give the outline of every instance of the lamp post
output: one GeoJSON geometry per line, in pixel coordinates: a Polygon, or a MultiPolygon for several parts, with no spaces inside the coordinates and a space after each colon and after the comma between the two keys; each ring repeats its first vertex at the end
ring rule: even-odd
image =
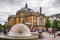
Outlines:
{"type": "Polygon", "coordinates": [[[55,37],[55,27],[53,28],[54,30],[54,39],[55,37]]]}
{"type": "MultiPolygon", "coordinates": [[[[55,34],[55,26],[53,27],[54,33],[54,39],[56,37],[55,34]]],[[[55,16],[53,22],[57,19],[56,18],[55,16]]]]}

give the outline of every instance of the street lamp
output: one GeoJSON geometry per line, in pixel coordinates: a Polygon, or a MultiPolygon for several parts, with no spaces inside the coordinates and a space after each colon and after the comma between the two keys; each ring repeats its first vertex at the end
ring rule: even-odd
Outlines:
{"type": "MultiPolygon", "coordinates": [[[[54,39],[56,37],[55,34],[55,27],[53,27],[54,33],[54,39]]],[[[57,19],[56,18],[55,16],[53,22],[57,19]]]]}

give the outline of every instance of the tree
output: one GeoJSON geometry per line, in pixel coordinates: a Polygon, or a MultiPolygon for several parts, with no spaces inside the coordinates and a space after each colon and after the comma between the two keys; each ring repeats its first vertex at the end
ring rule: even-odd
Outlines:
{"type": "Polygon", "coordinates": [[[60,21],[59,20],[57,21],[58,25],[57,26],[59,32],[60,30],[60,21]]]}
{"type": "Polygon", "coordinates": [[[53,26],[52,26],[54,34],[54,38],[55,36],[55,32],[57,32],[59,26],[59,22],[56,18],[53,22],[53,26]]]}
{"type": "Polygon", "coordinates": [[[47,18],[45,23],[45,27],[48,28],[50,28],[51,24],[49,20],[49,18],[47,18]]]}
{"type": "Polygon", "coordinates": [[[0,24],[0,29],[4,28],[3,29],[5,28],[5,23],[4,25],[0,24]]]}
{"type": "Polygon", "coordinates": [[[58,26],[58,22],[59,24],[58,20],[54,20],[53,23],[53,28],[57,28],[58,26]]]}
{"type": "Polygon", "coordinates": [[[6,24],[5,25],[4,23],[3,28],[5,28],[6,24]]]}
{"type": "Polygon", "coordinates": [[[60,21],[58,21],[58,28],[60,28],[60,21]]]}
{"type": "Polygon", "coordinates": [[[1,30],[2,26],[0,23],[0,28],[1,30]]]}

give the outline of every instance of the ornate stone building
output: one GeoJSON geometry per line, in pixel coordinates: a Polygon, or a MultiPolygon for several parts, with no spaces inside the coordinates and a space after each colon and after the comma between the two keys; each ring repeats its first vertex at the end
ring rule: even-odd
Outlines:
{"type": "Polygon", "coordinates": [[[43,27],[45,24],[45,18],[46,18],[44,14],[42,14],[42,7],[40,7],[40,13],[38,12],[33,12],[35,11],[29,8],[28,7],[27,3],[26,3],[24,8],[21,8],[21,10],[18,10],[16,13],[16,15],[12,15],[8,17],[8,25],[12,26],[18,23],[22,23],[28,25],[31,30],[34,26],[38,26],[43,27]]]}

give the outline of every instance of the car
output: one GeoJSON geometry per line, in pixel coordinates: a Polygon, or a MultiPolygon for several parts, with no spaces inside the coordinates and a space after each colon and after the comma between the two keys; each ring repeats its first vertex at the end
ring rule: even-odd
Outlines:
{"type": "Polygon", "coordinates": [[[56,35],[60,37],[60,33],[59,33],[56,35]]]}
{"type": "Polygon", "coordinates": [[[0,29],[0,32],[4,31],[2,30],[4,29],[0,29]]]}
{"type": "Polygon", "coordinates": [[[60,37],[60,31],[58,31],[57,33],[56,31],[56,36],[60,37]]]}

